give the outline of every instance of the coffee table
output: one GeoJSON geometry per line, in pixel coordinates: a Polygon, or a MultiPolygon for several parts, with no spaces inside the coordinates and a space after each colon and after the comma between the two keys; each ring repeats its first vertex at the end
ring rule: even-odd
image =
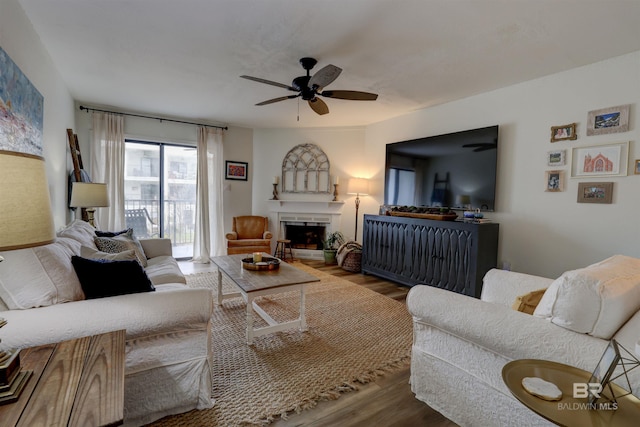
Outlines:
{"type": "Polygon", "coordinates": [[[608,408],[606,403],[598,409],[590,409],[586,398],[573,398],[573,383],[587,383],[591,377],[591,373],[575,367],[547,360],[527,359],[510,361],[503,367],[502,374],[505,383],[516,399],[533,411],[550,421],[563,426],[574,426],[578,427],[595,426],[605,427],[626,426],[637,426],[640,419],[640,400],[630,393],[613,383],[614,392],[617,402],[617,409],[608,408]],[[559,401],[547,401],[529,394],[522,386],[521,382],[524,377],[538,377],[555,384],[562,392],[564,397],[559,401]]]}
{"type": "MultiPolygon", "coordinates": [[[[251,256],[246,254],[212,257],[212,261],[218,268],[218,294],[216,302],[220,306],[225,299],[242,296],[246,303],[246,340],[248,345],[252,345],[254,337],[275,332],[296,328],[302,331],[307,330],[305,315],[305,284],[320,281],[318,278],[294,267],[284,262],[280,262],[280,266],[277,270],[259,271],[246,270],[242,266],[242,259],[251,256]],[[284,322],[277,322],[263,309],[258,305],[255,299],[262,296],[284,293],[292,291],[299,292],[300,302],[299,317],[295,320],[284,322]],[[239,292],[223,294],[222,285],[222,277],[223,273],[239,288],[239,292]],[[266,322],[268,326],[255,328],[253,315],[254,311],[266,322]]],[[[264,253],[265,257],[271,255],[264,253]]]]}

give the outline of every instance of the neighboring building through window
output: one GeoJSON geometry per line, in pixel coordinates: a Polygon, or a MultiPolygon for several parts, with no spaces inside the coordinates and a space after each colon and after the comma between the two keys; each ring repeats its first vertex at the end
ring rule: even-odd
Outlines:
{"type": "Polygon", "coordinates": [[[125,143],[125,215],[127,226],[134,228],[134,234],[139,237],[166,237],[171,239],[174,253],[175,258],[190,258],[193,254],[196,188],[197,154],[195,146],[141,141],[127,139],[125,143]]]}

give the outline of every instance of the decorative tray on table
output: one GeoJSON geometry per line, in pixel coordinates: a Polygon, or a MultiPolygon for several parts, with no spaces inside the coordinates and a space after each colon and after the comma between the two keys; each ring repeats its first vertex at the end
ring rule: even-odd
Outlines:
{"type": "Polygon", "coordinates": [[[262,256],[262,261],[258,262],[254,262],[253,257],[242,258],[242,268],[253,271],[262,271],[275,270],[279,268],[280,264],[280,259],[272,257],[266,256],[262,256]]]}
{"type": "Polygon", "coordinates": [[[457,214],[448,208],[435,207],[437,208],[430,207],[396,206],[386,213],[391,216],[393,216],[417,218],[450,221],[457,219],[457,214]]]}

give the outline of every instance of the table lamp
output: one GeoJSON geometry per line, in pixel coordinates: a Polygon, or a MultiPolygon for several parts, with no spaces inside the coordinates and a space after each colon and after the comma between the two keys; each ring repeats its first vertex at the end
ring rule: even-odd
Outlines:
{"type": "Polygon", "coordinates": [[[359,196],[364,196],[368,195],[369,189],[369,181],[364,178],[351,178],[348,183],[347,190],[347,194],[356,194],[355,205],[356,209],[355,228],[354,238],[357,242],[358,215],[360,200],[359,196]]]}
{"type": "MultiPolygon", "coordinates": [[[[52,243],[55,239],[55,234],[44,161],[42,157],[29,154],[0,150],[0,219],[0,252],[33,247],[52,243]]],[[[19,350],[0,350],[0,389],[3,393],[0,399],[0,404],[16,401],[30,376],[31,371],[20,371],[19,350]]],[[[0,328],[7,323],[5,319],[0,319],[0,328]]],[[[0,263],[4,260],[0,255],[0,263]]]]}
{"type": "Polygon", "coordinates": [[[471,204],[471,199],[470,195],[463,194],[457,196],[457,201],[459,206],[465,209],[469,208],[471,204]]]}
{"type": "Polygon", "coordinates": [[[95,227],[94,216],[96,207],[105,207],[109,206],[109,203],[107,191],[107,184],[102,183],[73,182],[70,207],[86,208],[88,222],[95,227]]]}

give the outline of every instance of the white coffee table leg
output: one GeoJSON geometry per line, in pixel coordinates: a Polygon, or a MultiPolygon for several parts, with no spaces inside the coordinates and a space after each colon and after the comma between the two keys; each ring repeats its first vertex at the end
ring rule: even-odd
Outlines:
{"type": "Polygon", "coordinates": [[[300,295],[300,331],[306,331],[307,329],[305,310],[305,284],[301,284],[300,295]]]}
{"type": "Polygon", "coordinates": [[[252,346],[253,338],[253,299],[252,295],[247,295],[246,308],[246,323],[247,321],[246,332],[247,344],[252,346]]]}
{"type": "Polygon", "coordinates": [[[219,267],[218,269],[218,274],[217,293],[217,305],[221,305],[223,301],[222,286],[222,273],[219,267]]]}

